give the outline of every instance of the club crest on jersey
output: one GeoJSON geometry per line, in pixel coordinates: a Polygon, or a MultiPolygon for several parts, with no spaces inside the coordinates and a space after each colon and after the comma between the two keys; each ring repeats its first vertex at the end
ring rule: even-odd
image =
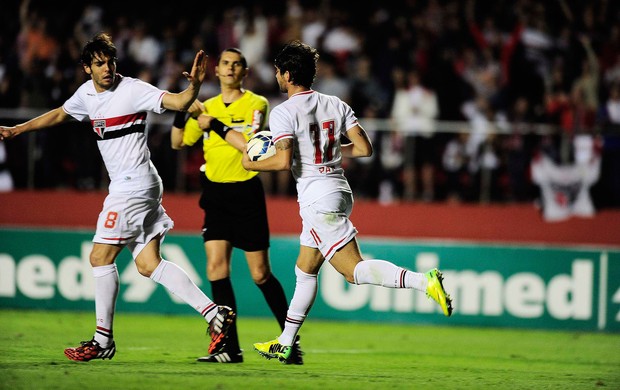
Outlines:
{"type": "Polygon", "coordinates": [[[105,131],[106,125],[106,121],[104,120],[94,120],[93,123],[93,130],[98,134],[100,138],[103,138],[103,135],[105,131]]]}

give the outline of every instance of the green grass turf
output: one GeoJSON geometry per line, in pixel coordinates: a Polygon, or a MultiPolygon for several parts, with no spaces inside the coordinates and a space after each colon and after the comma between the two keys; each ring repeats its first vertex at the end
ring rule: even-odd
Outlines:
{"type": "Polygon", "coordinates": [[[620,334],[615,334],[419,325],[333,322],[308,319],[300,332],[305,361],[304,366],[289,366],[260,357],[252,348],[252,342],[268,340],[280,334],[274,320],[239,318],[238,325],[245,360],[243,364],[213,364],[196,362],[195,358],[205,354],[208,345],[204,322],[199,316],[170,316],[117,313],[115,323],[116,356],[111,360],[82,363],[70,361],[64,357],[63,350],[91,337],[94,330],[94,313],[2,310],[0,314],[0,389],[263,389],[272,388],[295,389],[407,389],[416,388],[469,389],[620,389],[620,334]]]}

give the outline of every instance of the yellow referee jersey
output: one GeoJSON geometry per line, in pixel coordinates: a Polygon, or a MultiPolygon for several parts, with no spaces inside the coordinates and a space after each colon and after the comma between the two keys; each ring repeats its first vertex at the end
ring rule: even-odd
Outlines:
{"type": "MultiPolygon", "coordinates": [[[[194,145],[202,136],[204,156],[206,167],[205,173],[208,179],[214,182],[224,183],[245,181],[259,174],[254,171],[246,171],[241,164],[242,153],[229,144],[213,131],[204,132],[199,128],[197,120],[190,118],[185,125],[183,136],[183,143],[187,145],[194,145]]],[[[209,99],[204,102],[205,110],[208,115],[212,116],[233,129],[229,131],[242,131],[247,141],[255,132],[264,128],[269,110],[269,104],[267,98],[245,89],[244,96],[227,106],[223,102],[221,94],[209,99]]]]}

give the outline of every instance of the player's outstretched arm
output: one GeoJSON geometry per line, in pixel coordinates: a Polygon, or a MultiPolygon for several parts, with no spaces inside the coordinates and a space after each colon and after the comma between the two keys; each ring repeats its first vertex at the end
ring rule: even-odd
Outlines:
{"type": "Polygon", "coordinates": [[[0,140],[10,139],[22,133],[39,130],[45,128],[54,126],[70,119],[71,117],[60,107],[58,107],[26,122],[10,127],[0,126],[0,140]]]}
{"type": "Polygon", "coordinates": [[[192,68],[190,73],[186,72],[182,72],[189,82],[189,86],[184,91],[177,93],[166,93],[162,100],[162,106],[167,109],[178,111],[188,111],[192,106],[198,95],[202,83],[206,75],[207,61],[207,56],[202,49],[196,54],[192,68]]]}

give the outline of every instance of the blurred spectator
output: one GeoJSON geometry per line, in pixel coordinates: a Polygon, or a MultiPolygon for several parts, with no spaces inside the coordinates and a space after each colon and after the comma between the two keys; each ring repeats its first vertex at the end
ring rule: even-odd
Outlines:
{"type": "Polygon", "coordinates": [[[378,141],[378,154],[381,164],[381,172],[379,186],[378,201],[383,204],[390,204],[396,202],[402,195],[403,191],[402,174],[404,161],[405,143],[405,138],[403,134],[396,131],[381,132],[378,141]]]}
{"type": "Polygon", "coordinates": [[[350,105],[359,117],[366,117],[367,110],[372,110],[373,114],[371,117],[386,117],[388,113],[389,103],[388,99],[390,99],[388,90],[383,87],[373,75],[372,62],[368,56],[362,56],[354,63],[352,73],[349,82],[351,92],[350,105]]]}
{"type": "Polygon", "coordinates": [[[74,28],[74,37],[80,42],[80,46],[89,40],[93,36],[103,30],[103,9],[100,5],[90,2],[85,4],[82,12],[74,28]]]}
{"type": "Polygon", "coordinates": [[[500,181],[502,170],[500,155],[500,138],[497,133],[491,132],[479,146],[478,150],[469,160],[469,166],[470,174],[473,179],[472,184],[472,189],[479,188],[479,198],[470,198],[473,200],[478,200],[483,203],[503,201],[503,193],[500,181]]]}
{"type": "Polygon", "coordinates": [[[468,195],[468,200],[488,200],[491,196],[495,201],[498,196],[498,179],[500,160],[498,153],[499,149],[499,141],[497,134],[501,129],[505,129],[507,125],[505,115],[501,112],[496,112],[488,100],[479,96],[475,101],[466,102],[463,106],[463,113],[470,123],[470,133],[466,147],[469,173],[472,179],[472,193],[468,195]]]}
{"type": "Polygon", "coordinates": [[[523,8],[520,15],[523,19],[524,28],[523,28],[520,39],[524,49],[525,59],[530,62],[541,79],[546,80],[550,72],[549,53],[553,47],[553,41],[550,35],[546,18],[546,13],[547,9],[544,3],[529,3],[523,2],[523,8]]]}
{"type": "Polygon", "coordinates": [[[13,181],[12,176],[8,168],[6,147],[4,142],[0,142],[0,192],[9,192],[13,190],[13,181]]]}
{"type": "Polygon", "coordinates": [[[156,84],[158,88],[171,91],[184,90],[180,87],[179,83],[182,77],[181,75],[185,68],[183,64],[178,60],[176,51],[170,48],[169,48],[164,52],[162,63],[159,67],[157,76],[159,81],[156,84]]]}
{"type": "MultiPolygon", "coordinates": [[[[347,62],[350,57],[359,53],[361,46],[361,41],[357,31],[353,28],[349,19],[349,14],[344,10],[334,9],[330,14],[330,18],[328,22],[328,26],[320,49],[324,52],[331,54],[335,60],[333,63],[337,71],[343,71],[346,67],[347,62]]],[[[322,77],[318,75],[318,81],[322,77]]]]}
{"type": "Polygon", "coordinates": [[[390,115],[398,131],[403,133],[406,137],[405,158],[403,177],[404,192],[403,197],[407,200],[412,200],[419,196],[425,201],[430,201],[434,200],[435,168],[438,163],[438,151],[435,134],[435,120],[438,115],[438,105],[435,93],[422,85],[419,73],[415,70],[410,70],[406,72],[405,80],[398,80],[401,76],[399,71],[394,71],[395,85],[399,85],[395,94],[390,115]],[[421,185],[421,191],[418,191],[418,180],[421,185]]]}
{"type": "Polygon", "coordinates": [[[133,63],[133,59],[129,54],[129,45],[133,36],[134,32],[131,26],[128,16],[124,14],[118,14],[115,18],[113,25],[111,28],[111,35],[115,45],[117,48],[118,62],[118,66],[122,66],[123,69],[126,68],[126,64],[133,63]]]}
{"type": "Polygon", "coordinates": [[[327,29],[325,15],[320,13],[325,12],[325,7],[320,7],[312,6],[305,9],[303,13],[303,16],[301,32],[301,40],[313,47],[321,47],[323,38],[326,30],[327,29]]]}
{"type": "Polygon", "coordinates": [[[599,83],[600,75],[598,59],[591,45],[590,39],[586,36],[580,36],[580,42],[582,43],[586,56],[582,63],[582,67],[581,72],[573,84],[573,89],[578,90],[582,97],[586,109],[592,114],[597,110],[599,104],[598,100],[599,92],[599,83]]]}
{"type": "Polygon", "coordinates": [[[490,101],[497,100],[500,91],[501,71],[500,65],[494,57],[489,49],[485,49],[480,52],[480,56],[473,48],[468,47],[463,50],[462,59],[462,63],[457,65],[460,69],[460,75],[472,88],[475,95],[490,101]]]}
{"type": "Polygon", "coordinates": [[[249,74],[245,83],[247,88],[262,93],[268,89],[265,85],[272,84],[274,79],[274,72],[273,65],[269,62],[267,57],[270,53],[269,44],[269,24],[261,6],[255,5],[246,11],[240,13],[241,17],[235,21],[234,28],[234,35],[240,49],[244,53],[248,63],[252,64],[252,70],[249,74]]]}
{"type": "Polygon", "coordinates": [[[604,75],[605,83],[608,85],[616,81],[620,81],[620,24],[614,24],[610,26],[609,33],[609,37],[605,40],[602,43],[600,51],[600,59],[602,72],[604,75]]]}
{"type": "Polygon", "coordinates": [[[17,48],[20,61],[20,66],[23,72],[29,74],[37,71],[51,61],[58,49],[58,43],[54,37],[48,33],[48,21],[46,17],[40,14],[38,10],[30,10],[30,0],[23,0],[20,6],[20,20],[21,28],[17,40],[17,48]]]}
{"type": "Polygon", "coordinates": [[[152,35],[148,28],[146,21],[137,21],[135,26],[127,48],[128,54],[135,62],[144,67],[153,68],[157,65],[160,60],[162,53],[162,46],[158,40],[152,35]]]}
{"type": "Polygon", "coordinates": [[[445,181],[446,201],[453,203],[458,203],[463,200],[468,192],[469,183],[469,179],[467,167],[468,157],[466,153],[466,148],[468,136],[469,136],[466,128],[462,132],[453,134],[443,150],[442,157],[442,167],[446,176],[445,181]]]}
{"type": "Polygon", "coordinates": [[[234,21],[233,29],[234,39],[238,44],[238,46],[245,55],[248,62],[254,66],[265,62],[269,51],[268,44],[268,25],[266,17],[263,13],[262,9],[259,5],[255,5],[244,11],[239,11],[240,17],[234,21]]]}
{"type": "Polygon", "coordinates": [[[238,47],[238,41],[236,40],[235,29],[235,24],[237,20],[240,16],[240,9],[235,7],[224,9],[221,21],[217,28],[217,35],[219,48],[222,50],[229,47],[238,47]]]}
{"type": "Polygon", "coordinates": [[[602,207],[620,207],[620,81],[613,83],[610,87],[608,97],[601,108],[598,117],[603,129],[603,139],[601,177],[601,182],[598,190],[596,199],[602,207]]]}
{"type": "Polygon", "coordinates": [[[331,95],[339,96],[344,102],[351,103],[351,87],[347,79],[341,76],[337,67],[337,59],[328,53],[321,53],[317,65],[317,81],[313,84],[313,89],[319,92],[331,95]]]}
{"type": "Polygon", "coordinates": [[[518,97],[515,101],[507,116],[507,120],[511,125],[511,131],[503,137],[503,143],[502,148],[504,155],[508,183],[505,189],[507,201],[525,202],[532,197],[532,192],[530,188],[529,168],[534,151],[536,136],[532,127],[536,122],[528,101],[525,97],[518,97]]]}
{"type": "Polygon", "coordinates": [[[497,132],[499,128],[506,126],[506,119],[503,113],[497,112],[486,98],[482,97],[476,97],[475,99],[465,102],[462,107],[463,116],[470,122],[470,135],[467,146],[467,154],[475,161],[474,157],[478,152],[481,146],[493,132],[497,132]]]}
{"type": "Polygon", "coordinates": [[[620,129],[620,79],[618,82],[614,83],[610,86],[608,96],[606,101],[598,115],[599,119],[598,120],[601,124],[610,128],[616,129],[620,129]]]}

